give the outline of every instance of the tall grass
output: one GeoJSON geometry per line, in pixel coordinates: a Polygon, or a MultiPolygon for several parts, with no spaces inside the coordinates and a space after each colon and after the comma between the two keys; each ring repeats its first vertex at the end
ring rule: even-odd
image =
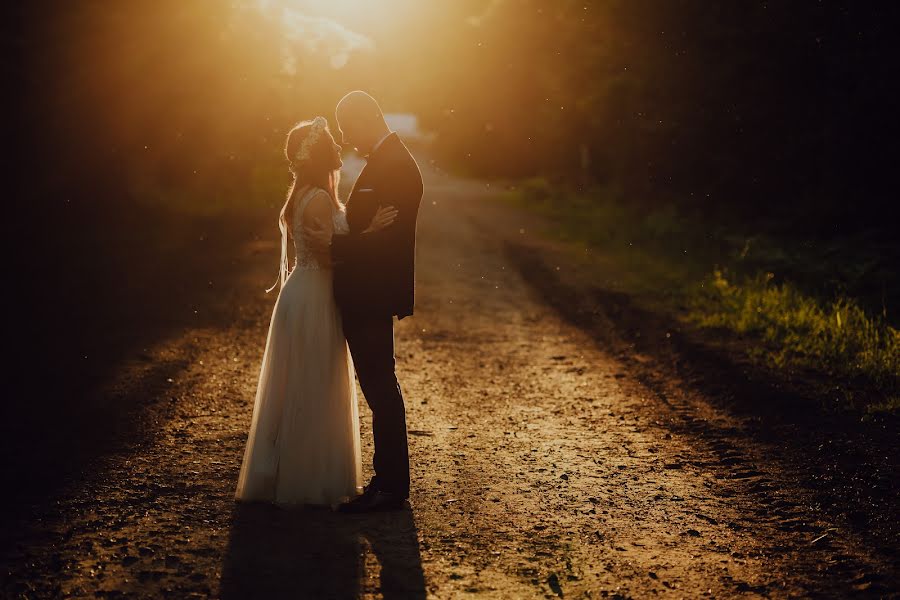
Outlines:
{"type": "Polygon", "coordinates": [[[756,352],[777,367],[800,365],[823,369],[832,374],[848,378],[868,380],[882,390],[897,393],[900,373],[900,331],[887,324],[879,317],[866,314],[854,299],[840,296],[827,303],[805,294],[788,282],[774,284],[772,272],[741,279],[733,278],[723,269],[716,269],[701,290],[691,296],[690,318],[701,326],[726,328],[742,334],[749,334],[765,342],[765,349],[756,352]]]}
{"type": "Polygon", "coordinates": [[[821,286],[815,294],[782,276],[776,280],[773,269],[795,268],[799,272],[820,272],[828,266],[789,245],[797,241],[766,238],[765,248],[755,249],[754,261],[745,260],[753,239],[760,240],[722,224],[682,216],[669,205],[652,210],[639,210],[623,201],[616,189],[600,189],[587,193],[567,193],[538,178],[524,182],[509,197],[509,201],[550,218],[552,234],[563,240],[583,244],[598,250],[625,291],[635,293],[674,311],[691,323],[704,327],[724,328],[758,342],[750,345],[750,355],[777,368],[807,367],[833,375],[848,383],[876,393],[883,401],[869,408],[900,413],[900,333],[882,315],[867,312],[856,299],[840,291],[840,286],[821,286]]]}

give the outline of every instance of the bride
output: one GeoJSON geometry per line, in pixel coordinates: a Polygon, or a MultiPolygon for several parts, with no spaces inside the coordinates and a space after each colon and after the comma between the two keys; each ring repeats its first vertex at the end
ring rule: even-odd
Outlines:
{"type": "MultiPolygon", "coordinates": [[[[262,501],[288,505],[333,505],[360,493],[361,469],[358,411],[353,367],[333,294],[331,270],[326,258],[314,255],[301,236],[302,226],[317,223],[330,233],[348,230],[346,215],[337,193],[341,162],[340,146],[335,143],[323,116],[297,124],[288,134],[285,151],[294,179],[279,218],[281,237],[280,291],[272,316],[264,354],[249,433],[235,495],[238,501],[262,501]],[[295,266],[289,273],[288,248],[292,243],[295,253],[295,266]]],[[[380,230],[393,222],[397,212],[389,207],[379,209],[365,233],[380,230]]]]}

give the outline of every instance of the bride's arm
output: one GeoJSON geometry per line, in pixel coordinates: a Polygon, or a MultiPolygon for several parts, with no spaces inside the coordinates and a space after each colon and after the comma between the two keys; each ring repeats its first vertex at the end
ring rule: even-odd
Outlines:
{"type": "Polygon", "coordinates": [[[321,265],[330,266],[331,258],[328,246],[335,230],[332,215],[333,210],[332,201],[325,192],[315,194],[307,204],[301,217],[301,221],[305,232],[315,231],[315,243],[308,244],[321,265]]]}

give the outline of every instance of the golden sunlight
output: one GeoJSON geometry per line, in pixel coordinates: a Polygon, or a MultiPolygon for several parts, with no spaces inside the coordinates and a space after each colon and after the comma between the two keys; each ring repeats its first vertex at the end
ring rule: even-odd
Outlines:
{"type": "Polygon", "coordinates": [[[332,68],[339,69],[345,66],[353,52],[374,50],[374,43],[370,38],[349,28],[334,18],[344,11],[372,5],[369,3],[349,0],[329,2],[316,1],[296,2],[273,0],[256,0],[256,8],[268,18],[280,21],[284,37],[284,70],[292,74],[296,72],[296,56],[303,53],[324,54],[332,68]]]}

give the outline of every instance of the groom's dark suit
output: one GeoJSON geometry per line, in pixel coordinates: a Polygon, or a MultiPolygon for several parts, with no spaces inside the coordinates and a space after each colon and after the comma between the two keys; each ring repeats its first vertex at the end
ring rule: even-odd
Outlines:
{"type": "Polygon", "coordinates": [[[395,373],[393,342],[393,315],[402,318],[413,314],[414,294],[415,240],[417,214],[423,191],[422,177],[416,162],[397,134],[391,133],[373,152],[357,180],[347,202],[348,234],[333,236],[331,250],[334,267],[334,294],[343,317],[344,329],[362,390],[373,415],[375,487],[407,498],[409,490],[409,464],[404,402],[395,373]],[[383,230],[363,234],[379,206],[394,206],[398,212],[395,222],[383,230]]]}

